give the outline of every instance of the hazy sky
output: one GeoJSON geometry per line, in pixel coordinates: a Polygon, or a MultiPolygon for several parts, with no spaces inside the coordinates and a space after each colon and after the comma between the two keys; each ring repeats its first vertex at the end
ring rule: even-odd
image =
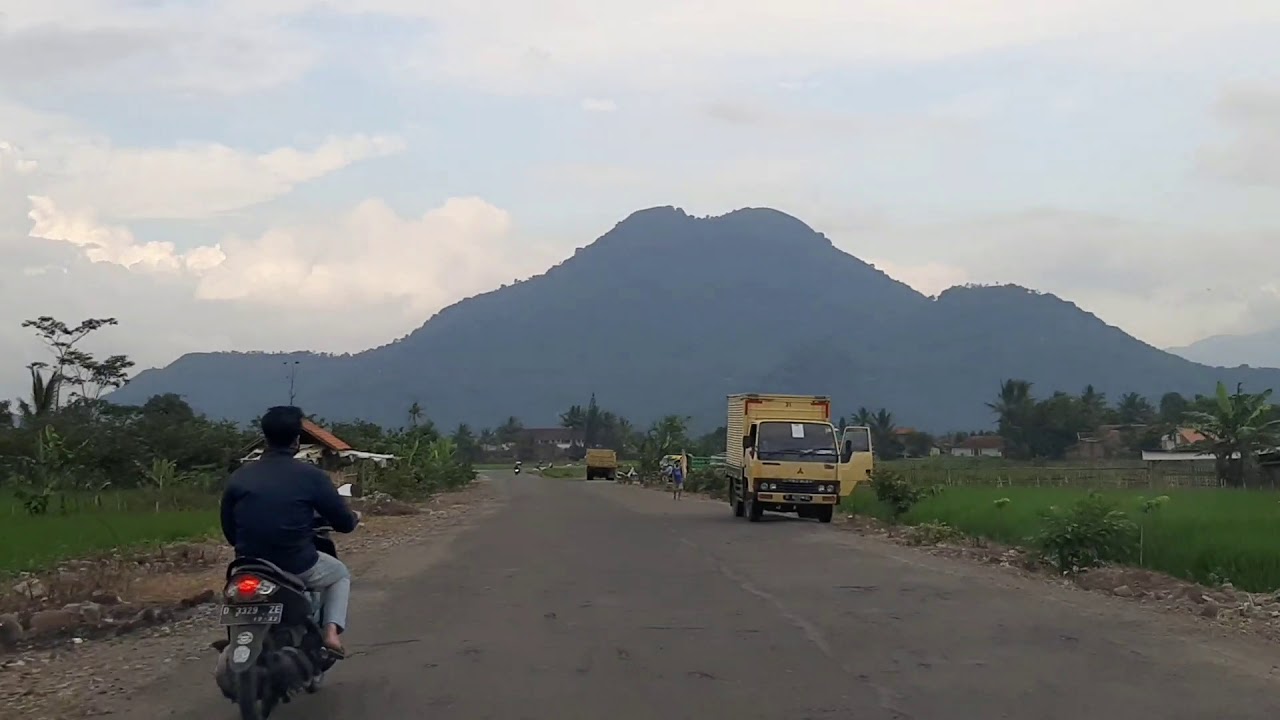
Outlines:
{"type": "Polygon", "coordinates": [[[929,294],[959,282],[1014,282],[1059,294],[1161,347],[1280,322],[1280,3],[1275,0],[777,0],[429,0],[4,0],[0,16],[0,396],[18,394],[38,349],[18,323],[35,315],[120,318],[90,349],[132,354],[145,368],[197,349],[357,349],[390,341],[453,300],[542,271],[641,207],[672,204],[698,215],[766,205],[795,214],[848,250],[929,294]]]}

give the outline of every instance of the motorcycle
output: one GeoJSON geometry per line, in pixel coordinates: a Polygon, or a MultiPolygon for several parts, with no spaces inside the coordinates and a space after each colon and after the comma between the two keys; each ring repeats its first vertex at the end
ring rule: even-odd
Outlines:
{"type": "MultiPolygon", "coordinates": [[[[300,691],[317,693],[325,673],[340,659],[323,645],[321,627],[321,596],[307,589],[301,579],[264,560],[239,556],[228,565],[219,622],[227,631],[227,639],[213,644],[220,652],[215,679],[224,696],[238,705],[242,720],[265,720],[279,702],[287,703],[300,691]]],[[[337,557],[336,547],[330,536],[333,528],[317,523],[314,540],[318,551],[337,557]]]]}
{"type": "Polygon", "coordinates": [[[517,467],[514,468],[514,474],[518,475],[521,471],[521,468],[517,466],[517,467]]]}

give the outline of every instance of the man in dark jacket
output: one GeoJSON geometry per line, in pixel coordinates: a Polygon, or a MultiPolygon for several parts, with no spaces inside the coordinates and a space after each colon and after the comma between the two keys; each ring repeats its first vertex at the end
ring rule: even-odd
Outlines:
{"type": "Polygon", "coordinates": [[[266,441],[264,453],[258,461],[245,464],[231,475],[221,500],[221,524],[224,535],[238,555],[262,559],[300,577],[310,589],[322,593],[324,644],[338,654],[344,653],[340,637],[346,627],[350,590],[350,574],[346,566],[335,557],[317,551],[314,542],[314,528],[317,515],[342,534],[354,531],[359,522],[359,514],[351,511],[325,472],[294,457],[299,447],[303,416],[299,407],[277,406],[269,409],[262,417],[261,428],[266,441]]]}

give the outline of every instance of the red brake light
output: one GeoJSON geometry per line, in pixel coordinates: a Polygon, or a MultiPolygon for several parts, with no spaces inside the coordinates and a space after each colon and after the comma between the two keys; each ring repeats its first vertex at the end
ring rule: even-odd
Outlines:
{"type": "Polygon", "coordinates": [[[251,597],[257,594],[262,581],[256,577],[248,576],[240,579],[236,586],[238,593],[243,597],[251,597]]]}

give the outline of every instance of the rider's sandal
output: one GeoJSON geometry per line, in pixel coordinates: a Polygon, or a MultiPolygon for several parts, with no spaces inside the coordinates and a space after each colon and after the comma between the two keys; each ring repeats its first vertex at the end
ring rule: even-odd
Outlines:
{"type": "Polygon", "coordinates": [[[345,650],[336,650],[327,646],[323,646],[323,652],[334,660],[342,660],[346,658],[346,654],[345,650]]]}

